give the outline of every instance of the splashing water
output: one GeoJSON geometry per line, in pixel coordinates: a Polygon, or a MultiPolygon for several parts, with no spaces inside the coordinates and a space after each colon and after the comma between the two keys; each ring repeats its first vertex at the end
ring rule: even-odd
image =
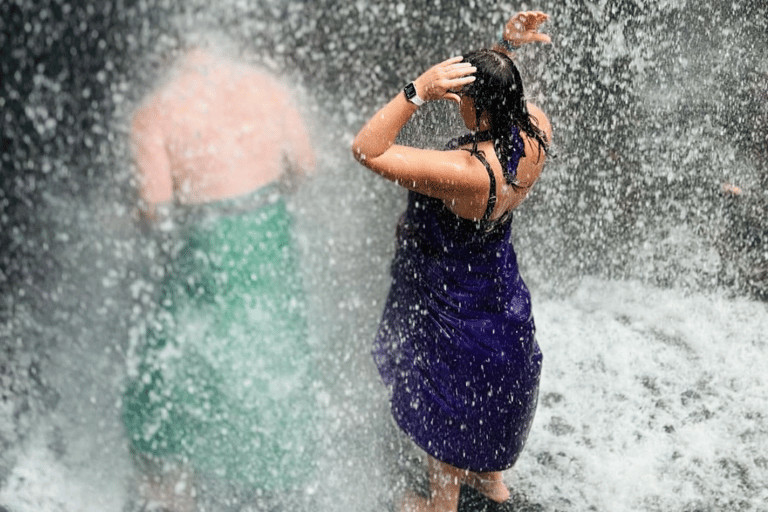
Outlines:
{"type": "MultiPolygon", "coordinates": [[[[0,510],[55,512],[132,510],[136,503],[133,468],[119,418],[127,357],[151,303],[168,239],[140,232],[132,216],[135,194],[125,120],[183,43],[202,37],[279,74],[303,92],[305,116],[312,121],[319,157],[319,174],[293,197],[319,372],[316,396],[323,409],[318,477],[306,485],[317,510],[386,510],[399,490],[420,480],[419,456],[390,426],[385,397],[368,352],[387,288],[394,226],[405,202],[402,192],[357,167],[348,152],[349,141],[368,115],[432,62],[492,42],[513,7],[549,11],[553,47],[522,51],[520,57],[529,96],[548,113],[555,129],[555,153],[535,191],[517,214],[514,237],[523,272],[532,291],[544,362],[539,407],[527,448],[506,479],[521,510],[676,511],[767,510],[768,496],[768,386],[760,363],[767,357],[768,237],[764,218],[768,186],[768,12],[763,2],[632,1],[558,2],[513,6],[478,0],[397,3],[373,1],[228,1],[219,3],[123,0],[89,5],[53,0],[42,2],[7,1],[0,5],[4,27],[0,108],[4,115],[0,210],[0,510]],[[739,188],[739,193],[721,192],[724,182],[739,188]]],[[[436,147],[460,130],[458,117],[443,105],[422,108],[402,135],[416,145],[436,147]]],[[[199,494],[201,510],[254,510],[244,494],[220,482],[209,482],[199,494]]]]}

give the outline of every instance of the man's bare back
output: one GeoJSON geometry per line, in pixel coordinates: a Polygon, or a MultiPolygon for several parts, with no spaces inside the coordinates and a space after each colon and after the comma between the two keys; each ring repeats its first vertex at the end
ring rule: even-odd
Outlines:
{"type": "Polygon", "coordinates": [[[130,126],[140,181],[141,195],[146,209],[151,211],[160,204],[172,201],[182,204],[201,203],[243,195],[278,179],[286,170],[288,162],[300,172],[306,173],[314,167],[314,158],[307,133],[299,113],[285,89],[274,77],[253,67],[237,63],[205,51],[195,50],[184,57],[168,82],[152,94],[135,113],[130,126]]]}

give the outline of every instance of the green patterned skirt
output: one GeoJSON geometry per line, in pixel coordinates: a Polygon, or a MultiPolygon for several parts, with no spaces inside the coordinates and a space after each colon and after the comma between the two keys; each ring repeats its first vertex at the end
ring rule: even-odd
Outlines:
{"type": "Polygon", "coordinates": [[[262,204],[245,212],[236,199],[202,207],[206,214],[189,226],[184,245],[162,283],[157,314],[153,315],[135,359],[124,398],[123,420],[134,451],[155,458],[168,458],[187,463],[197,470],[265,489],[284,490],[300,484],[312,471],[315,407],[311,392],[312,368],[305,316],[305,301],[295,248],[291,236],[292,223],[286,204],[271,186],[248,198],[262,204]]]}

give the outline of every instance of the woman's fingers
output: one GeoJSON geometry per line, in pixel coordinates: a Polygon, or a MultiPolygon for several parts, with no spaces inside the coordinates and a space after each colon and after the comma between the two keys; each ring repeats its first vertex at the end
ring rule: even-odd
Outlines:
{"type": "Polygon", "coordinates": [[[509,20],[506,24],[504,38],[514,43],[543,42],[548,43],[552,41],[549,36],[537,32],[540,26],[550,18],[548,14],[538,11],[528,11],[518,13],[509,20]]]}
{"type": "MultiPolygon", "coordinates": [[[[461,102],[460,94],[454,91],[459,91],[466,85],[475,81],[476,77],[471,74],[465,74],[465,75],[454,78],[447,82],[446,85],[445,90],[442,95],[442,99],[453,101],[457,103],[461,102]]],[[[472,74],[477,68],[472,67],[472,74]]]]}
{"type": "Polygon", "coordinates": [[[417,91],[422,98],[426,100],[449,99],[446,95],[450,89],[457,89],[475,80],[472,75],[477,69],[468,62],[462,62],[463,57],[457,56],[448,59],[434,66],[425,72],[418,78],[414,81],[417,87],[417,91]]]}
{"type": "Polygon", "coordinates": [[[458,62],[451,58],[450,60],[440,64],[433,68],[434,72],[432,77],[432,82],[438,81],[444,79],[452,80],[470,75],[476,71],[476,69],[471,63],[465,62],[458,62]]]}
{"type": "Polygon", "coordinates": [[[448,59],[447,59],[438,65],[448,65],[460,63],[463,59],[463,56],[458,55],[460,56],[455,56],[448,59]]]}
{"type": "MultiPolygon", "coordinates": [[[[452,80],[453,84],[451,85],[456,86],[457,84],[462,86],[475,81],[475,76],[471,75],[472,74],[468,74],[460,77],[455,78],[452,80]]],[[[473,72],[475,71],[477,70],[473,70],[473,72]]]]}
{"type": "Polygon", "coordinates": [[[463,63],[460,65],[455,65],[451,67],[447,70],[447,74],[452,78],[464,76],[475,72],[476,68],[469,63],[463,63]]]}
{"type": "Polygon", "coordinates": [[[461,62],[464,57],[458,56],[447,60],[437,66],[437,68],[447,74],[454,76],[459,76],[463,74],[470,73],[475,71],[474,67],[468,62],[461,62]]]}
{"type": "Polygon", "coordinates": [[[525,12],[519,13],[515,17],[522,23],[524,27],[531,30],[535,30],[542,24],[549,19],[549,15],[545,13],[538,11],[529,11],[525,12]]]}
{"type": "Polygon", "coordinates": [[[536,33],[531,35],[530,40],[532,42],[534,42],[551,43],[551,39],[549,35],[536,33]]]}

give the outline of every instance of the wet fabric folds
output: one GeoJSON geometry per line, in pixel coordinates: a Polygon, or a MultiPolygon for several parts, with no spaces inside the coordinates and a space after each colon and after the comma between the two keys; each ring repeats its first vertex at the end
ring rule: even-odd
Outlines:
{"type": "Polygon", "coordinates": [[[438,200],[411,191],[407,209],[398,226],[396,255],[391,267],[392,283],[373,348],[373,355],[383,380],[392,389],[391,408],[396,422],[417,444],[434,457],[457,467],[478,471],[497,471],[513,466],[524,444],[536,409],[542,356],[536,341],[529,291],[519,273],[515,252],[510,240],[511,222],[488,226],[457,217],[438,200]]]}
{"type": "Polygon", "coordinates": [[[130,372],[131,376],[124,398],[124,424],[134,451],[148,456],[181,460],[197,470],[262,488],[281,490],[300,484],[311,468],[315,406],[311,398],[312,365],[305,318],[304,297],[291,232],[292,222],[285,203],[274,187],[259,191],[257,201],[228,201],[205,206],[190,216],[183,246],[162,283],[157,314],[152,317],[130,372]]]}

